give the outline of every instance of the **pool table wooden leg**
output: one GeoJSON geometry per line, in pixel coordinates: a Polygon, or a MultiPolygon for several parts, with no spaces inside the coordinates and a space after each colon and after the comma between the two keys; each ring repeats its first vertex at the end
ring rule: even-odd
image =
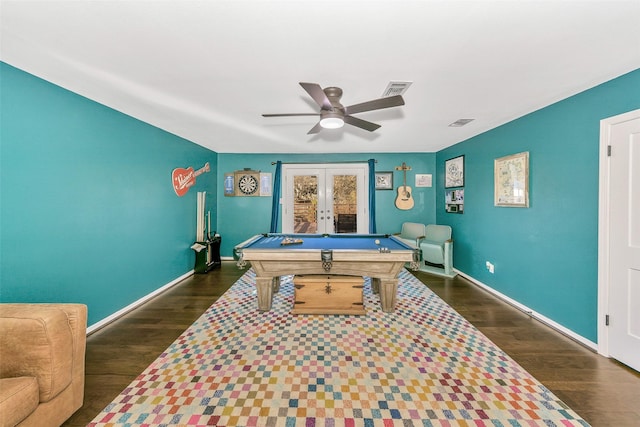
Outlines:
{"type": "Polygon", "coordinates": [[[277,278],[269,277],[256,277],[257,298],[258,310],[261,311],[269,311],[271,308],[273,296],[274,284],[274,280],[277,278]]]}
{"type": "Polygon", "coordinates": [[[380,290],[380,279],[376,278],[371,278],[371,280],[372,290],[373,294],[379,294],[380,290]]]}
{"type": "Polygon", "coordinates": [[[391,313],[394,312],[396,301],[398,285],[398,279],[386,279],[372,278],[372,289],[374,293],[379,293],[380,295],[381,307],[383,312],[391,313]]]}

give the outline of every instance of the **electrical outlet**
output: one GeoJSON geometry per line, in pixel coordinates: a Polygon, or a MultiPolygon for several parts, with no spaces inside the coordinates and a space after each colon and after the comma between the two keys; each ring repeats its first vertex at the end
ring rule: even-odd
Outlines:
{"type": "Polygon", "coordinates": [[[495,267],[491,262],[487,261],[486,262],[486,267],[489,272],[493,274],[494,274],[494,271],[495,267]]]}

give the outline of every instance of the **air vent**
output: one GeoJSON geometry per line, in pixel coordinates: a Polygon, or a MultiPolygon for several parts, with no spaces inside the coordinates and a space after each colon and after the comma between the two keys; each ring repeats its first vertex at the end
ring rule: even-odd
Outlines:
{"type": "Polygon", "coordinates": [[[470,122],[474,120],[475,119],[458,119],[458,120],[450,124],[449,127],[460,127],[464,126],[470,122]]]}
{"type": "Polygon", "coordinates": [[[401,81],[391,81],[388,85],[384,92],[383,91],[382,97],[386,97],[399,95],[403,95],[412,83],[413,82],[401,81]]]}

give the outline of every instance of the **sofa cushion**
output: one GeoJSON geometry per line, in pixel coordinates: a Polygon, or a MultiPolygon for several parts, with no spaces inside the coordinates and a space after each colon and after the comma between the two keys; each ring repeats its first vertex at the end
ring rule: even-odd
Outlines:
{"type": "Polygon", "coordinates": [[[38,381],[33,377],[17,377],[15,378],[6,378],[0,379],[0,427],[10,426],[14,426],[23,420],[28,416],[37,408],[39,401],[38,381]]]}
{"type": "Polygon", "coordinates": [[[0,377],[5,378],[26,376],[35,377],[38,383],[39,395],[40,402],[47,402],[69,386],[72,378],[73,358],[73,341],[71,328],[66,313],[61,309],[48,306],[33,306],[26,310],[18,304],[0,304],[0,356],[0,377]]]}

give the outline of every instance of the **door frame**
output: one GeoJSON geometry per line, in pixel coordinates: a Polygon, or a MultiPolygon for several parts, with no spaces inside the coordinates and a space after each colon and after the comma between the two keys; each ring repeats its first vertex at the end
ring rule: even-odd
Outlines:
{"type": "Polygon", "coordinates": [[[336,170],[361,169],[363,177],[362,190],[362,194],[358,196],[358,212],[363,214],[358,216],[358,230],[365,230],[362,232],[366,233],[369,226],[369,209],[368,205],[369,191],[369,167],[368,163],[362,162],[338,162],[336,163],[288,163],[282,165],[281,193],[282,197],[281,203],[282,209],[281,226],[283,231],[285,226],[285,218],[288,200],[287,197],[287,180],[286,178],[288,169],[307,169],[311,170],[318,169],[322,169],[325,173],[325,178],[328,170],[336,170]],[[361,219],[364,223],[360,223],[361,219]]]}
{"type": "Polygon", "coordinates": [[[607,315],[609,314],[610,266],[609,258],[610,254],[609,216],[611,192],[610,185],[610,165],[609,147],[611,143],[611,126],[640,117],[640,109],[638,109],[600,120],[599,172],[599,183],[598,256],[598,287],[597,350],[599,354],[609,357],[609,330],[607,324],[607,315]]]}

